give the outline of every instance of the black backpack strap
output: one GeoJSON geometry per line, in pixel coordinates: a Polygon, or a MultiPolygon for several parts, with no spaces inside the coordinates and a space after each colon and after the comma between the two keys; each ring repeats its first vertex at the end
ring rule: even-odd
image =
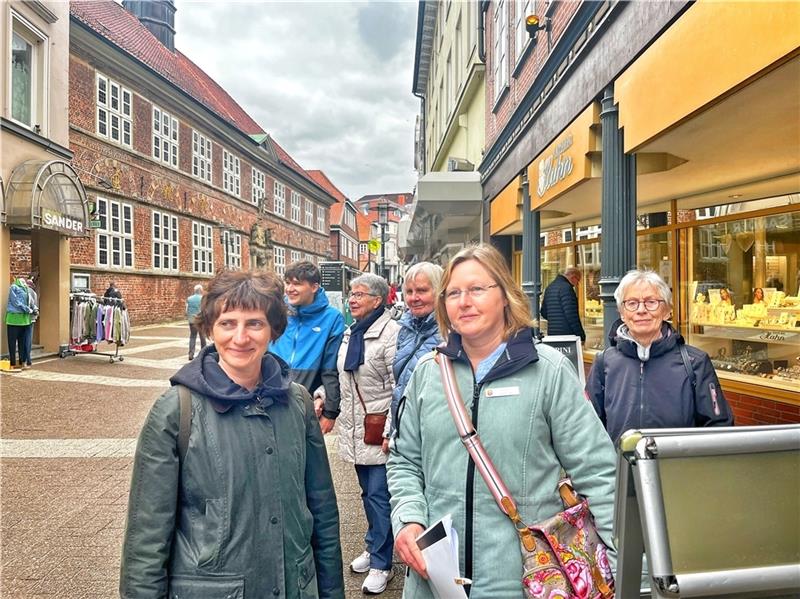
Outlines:
{"type": "Polygon", "coordinates": [[[190,390],[186,387],[182,385],[177,385],[179,400],[179,410],[180,414],[178,440],[178,449],[180,462],[184,461],[188,449],[192,415],[191,410],[191,397],[190,390]]]}
{"type": "Polygon", "coordinates": [[[696,396],[696,377],[693,369],[691,365],[689,356],[688,355],[688,351],[684,343],[679,346],[682,359],[683,362],[692,387],[693,396],[696,396]]]}

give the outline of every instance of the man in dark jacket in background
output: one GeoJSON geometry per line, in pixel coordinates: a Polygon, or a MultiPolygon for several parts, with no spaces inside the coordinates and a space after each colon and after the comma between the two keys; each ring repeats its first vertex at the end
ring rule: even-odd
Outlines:
{"type": "Polygon", "coordinates": [[[574,289],[579,284],[582,275],[579,269],[575,267],[569,267],[552,282],[546,289],[543,295],[540,316],[548,321],[547,335],[575,335],[581,338],[581,342],[585,344],[586,336],[579,317],[577,296],[574,289]]]}

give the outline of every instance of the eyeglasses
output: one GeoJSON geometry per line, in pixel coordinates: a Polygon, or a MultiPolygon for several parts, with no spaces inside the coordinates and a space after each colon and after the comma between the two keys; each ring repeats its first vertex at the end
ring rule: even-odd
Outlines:
{"type": "Polygon", "coordinates": [[[366,296],[377,297],[377,295],[375,294],[363,292],[350,292],[348,296],[348,298],[358,300],[356,301],[360,301],[366,296]]]}
{"type": "Polygon", "coordinates": [[[497,284],[491,284],[493,285],[481,286],[472,286],[465,290],[459,289],[451,289],[443,293],[444,297],[447,302],[454,302],[459,300],[464,293],[473,299],[478,299],[485,295],[488,290],[500,286],[497,284]]]}
{"type": "Polygon", "coordinates": [[[660,305],[666,301],[658,299],[644,299],[646,300],[631,299],[622,301],[622,303],[625,309],[630,312],[634,312],[638,310],[639,307],[642,303],[648,312],[653,312],[659,309],[660,305]]]}

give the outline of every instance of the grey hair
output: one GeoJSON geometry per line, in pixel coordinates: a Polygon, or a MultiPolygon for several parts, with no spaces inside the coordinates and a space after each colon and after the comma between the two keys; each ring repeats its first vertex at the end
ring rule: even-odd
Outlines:
{"type": "Polygon", "coordinates": [[[638,283],[645,283],[654,287],[659,293],[670,309],[673,309],[672,296],[672,292],[670,288],[661,276],[652,270],[646,269],[634,269],[627,272],[620,281],[614,293],[614,296],[618,309],[621,310],[627,288],[638,283]]]}
{"type": "Polygon", "coordinates": [[[201,284],[196,284],[194,287],[194,292],[197,293],[203,291],[203,285],[201,284]]]}
{"type": "Polygon", "coordinates": [[[386,303],[389,291],[389,286],[385,279],[373,273],[365,273],[353,279],[350,283],[350,288],[360,285],[366,287],[370,293],[380,297],[382,301],[382,305],[386,303]]]}
{"type": "Polygon", "coordinates": [[[570,277],[575,275],[582,276],[582,272],[579,268],[574,266],[571,266],[567,268],[562,273],[564,277],[570,277]]]}
{"type": "Polygon", "coordinates": [[[406,281],[413,281],[420,276],[427,278],[435,293],[437,293],[440,286],[442,277],[444,272],[441,266],[428,262],[420,262],[413,265],[406,271],[405,278],[406,281]]]}

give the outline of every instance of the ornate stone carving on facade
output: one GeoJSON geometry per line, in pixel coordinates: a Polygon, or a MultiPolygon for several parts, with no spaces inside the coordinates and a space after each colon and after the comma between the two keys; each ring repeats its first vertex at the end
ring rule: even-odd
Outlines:
{"type": "Polygon", "coordinates": [[[250,235],[250,258],[251,269],[258,270],[271,269],[273,261],[272,250],[272,231],[262,223],[257,221],[252,224],[250,235]]]}

